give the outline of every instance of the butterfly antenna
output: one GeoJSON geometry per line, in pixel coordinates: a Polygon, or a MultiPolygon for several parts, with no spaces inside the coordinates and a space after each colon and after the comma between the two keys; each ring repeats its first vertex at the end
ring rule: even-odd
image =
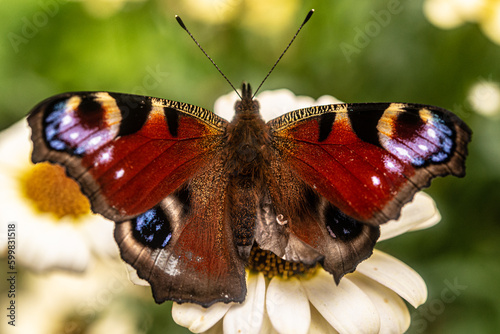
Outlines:
{"type": "Polygon", "coordinates": [[[272,67],[253,94],[252,98],[255,97],[255,96],[260,89],[263,84],[267,79],[279,62],[292,44],[304,25],[307,23],[313,14],[315,9],[311,9],[293,37],[285,49],[279,57],[272,67]]]}
{"type": "Polygon", "coordinates": [[[184,29],[204,54],[211,62],[215,67],[218,71],[229,84],[239,97],[241,100],[241,96],[233,85],[213,60],[206,52],[191,33],[187,28],[180,17],[176,14],[175,17],[180,26],[184,29]]]}

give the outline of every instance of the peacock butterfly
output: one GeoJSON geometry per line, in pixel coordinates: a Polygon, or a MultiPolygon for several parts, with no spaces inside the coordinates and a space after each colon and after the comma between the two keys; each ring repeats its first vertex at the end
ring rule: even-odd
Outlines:
{"type": "Polygon", "coordinates": [[[311,266],[319,263],[337,282],[371,254],[379,235],[379,225],[398,217],[402,206],[435,177],[451,174],[460,177],[465,175],[465,160],[472,130],[450,111],[428,105],[397,103],[362,103],[323,105],[292,111],[265,123],[259,113],[259,103],[254,99],[250,85],[243,83],[240,101],[236,102],[234,119],[229,122],[208,110],[189,104],[157,98],[106,92],[78,92],[61,94],[47,99],[36,106],[28,117],[34,146],[32,162],[50,161],[64,166],[68,175],[76,180],[91,203],[93,211],[116,222],[115,235],[123,259],[137,270],[139,276],[151,284],[154,299],[159,303],[168,300],[196,303],[206,307],[216,302],[242,302],[246,297],[245,268],[252,246],[269,251],[285,260],[311,266]]]}

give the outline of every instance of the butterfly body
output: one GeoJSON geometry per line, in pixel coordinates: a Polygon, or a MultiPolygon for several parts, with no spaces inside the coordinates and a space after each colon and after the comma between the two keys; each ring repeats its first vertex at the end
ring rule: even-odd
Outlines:
{"type": "Polygon", "coordinates": [[[206,307],[216,302],[242,302],[246,296],[245,269],[253,246],[268,251],[287,261],[312,266],[319,264],[332,275],[336,282],[370,254],[379,236],[379,225],[398,217],[402,206],[435,177],[450,174],[462,177],[471,131],[458,117],[443,109],[424,105],[389,103],[326,105],[295,110],[265,123],[259,113],[259,104],[252,96],[250,85],[243,84],[241,101],[236,103],[234,118],[230,123],[207,110],[181,102],[131,95],[101,92],[66,93],[47,99],[35,107],[28,118],[34,143],[33,162],[48,161],[63,165],[70,176],[79,182],[94,211],[116,222],[115,236],[123,259],[136,269],[139,276],[150,283],[156,301],[194,302],[206,307]]]}

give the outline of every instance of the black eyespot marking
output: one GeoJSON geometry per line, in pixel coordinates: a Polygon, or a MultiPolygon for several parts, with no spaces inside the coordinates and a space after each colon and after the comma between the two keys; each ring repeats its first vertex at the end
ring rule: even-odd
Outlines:
{"type": "Polygon", "coordinates": [[[348,241],[353,239],[357,237],[361,232],[363,227],[362,223],[346,215],[333,205],[328,205],[324,210],[324,216],[326,227],[328,231],[333,238],[337,238],[343,241],[348,241]]]}
{"type": "Polygon", "coordinates": [[[162,248],[166,246],[170,240],[172,235],[172,232],[169,221],[163,210],[158,207],[155,207],[133,219],[132,218],[133,234],[136,239],[146,245],[152,248],[162,248]]]}
{"type": "Polygon", "coordinates": [[[102,126],[105,112],[100,102],[95,101],[94,96],[84,95],[80,96],[81,100],[75,107],[69,102],[72,96],[66,95],[49,102],[44,110],[43,123],[44,135],[44,139],[48,147],[53,150],[66,152],[72,155],[82,155],[89,149],[96,148],[87,142],[91,139],[90,133],[102,126]]]}

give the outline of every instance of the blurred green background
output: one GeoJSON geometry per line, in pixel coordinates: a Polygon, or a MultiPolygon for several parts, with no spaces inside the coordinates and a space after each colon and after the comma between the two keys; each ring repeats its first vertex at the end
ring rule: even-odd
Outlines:
{"type": "MultiPolygon", "coordinates": [[[[435,180],[428,191],[435,199],[443,217],[442,222],[429,230],[411,233],[382,243],[377,247],[403,260],[423,276],[429,288],[428,302],[416,310],[409,306],[413,321],[409,333],[500,333],[500,118],[483,116],[475,112],[468,100],[469,91],[478,81],[500,82],[500,46],[484,35],[477,23],[467,23],[452,30],[442,30],[430,23],[423,13],[423,1],[366,0],[308,1],[249,1],[238,0],[216,1],[168,1],[103,1],[28,0],[3,1],[0,6],[0,129],[4,129],[23,117],[39,101],[57,93],[76,90],[101,90],[142,94],[186,102],[211,109],[216,98],[229,92],[230,88],[175,21],[174,14],[179,14],[199,41],[237,88],[245,80],[257,86],[284,48],[309,9],[315,8],[316,12],[262,89],[288,88],[296,94],[315,98],[328,94],[346,102],[412,102],[436,105],[454,111],[474,130],[465,179],[448,178],[435,180]],[[452,302],[443,300],[442,292],[451,281],[463,287],[452,302]]],[[[170,304],[156,305],[145,290],[146,298],[127,303],[137,316],[141,331],[151,333],[187,333],[171,321],[170,304]]],[[[29,321],[21,314],[18,321],[29,321]]]]}

